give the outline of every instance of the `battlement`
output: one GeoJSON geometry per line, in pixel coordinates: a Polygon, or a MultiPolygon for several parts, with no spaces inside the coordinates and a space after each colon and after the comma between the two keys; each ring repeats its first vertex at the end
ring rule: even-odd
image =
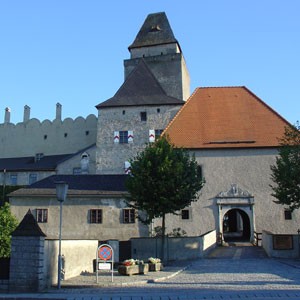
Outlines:
{"type": "MultiPolygon", "coordinates": [[[[23,123],[24,123],[28,122],[30,119],[30,114],[31,108],[27,105],[24,106],[23,123]]],[[[59,103],[57,103],[56,106],[56,115],[54,120],[61,120],[62,118],[62,105],[59,103]]],[[[4,120],[4,124],[6,124],[10,123],[11,111],[12,110],[8,107],[5,108],[4,120]]]]}
{"type": "Polygon", "coordinates": [[[24,116],[23,121],[16,124],[10,123],[10,109],[6,107],[5,112],[4,123],[0,124],[0,148],[1,158],[35,156],[36,153],[43,153],[46,155],[53,155],[73,153],[91,145],[96,142],[97,130],[97,117],[91,114],[85,118],[80,116],[75,119],[67,118],[62,121],[61,116],[62,106],[58,102],[56,108],[56,115],[53,121],[47,119],[42,121],[35,118],[30,118],[30,107],[25,104],[24,111],[24,116]]]}

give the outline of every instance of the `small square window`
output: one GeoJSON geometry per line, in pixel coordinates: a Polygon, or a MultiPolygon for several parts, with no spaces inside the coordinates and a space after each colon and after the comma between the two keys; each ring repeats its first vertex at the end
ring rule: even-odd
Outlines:
{"type": "Polygon", "coordinates": [[[17,174],[11,174],[10,177],[10,184],[13,185],[17,185],[17,174]]]}
{"type": "Polygon", "coordinates": [[[181,215],[183,220],[187,220],[190,219],[190,213],[188,209],[183,210],[181,211],[181,215]]]}
{"type": "Polygon", "coordinates": [[[146,112],[142,112],[140,113],[141,121],[147,121],[147,113],[146,112]]]}
{"type": "Polygon", "coordinates": [[[36,219],[38,223],[47,223],[48,221],[48,209],[36,209],[36,219]]]}
{"type": "Polygon", "coordinates": [[[90,223],[97,224],[101,224],[102,222],[102,209],[91,209],[90,212],[90,223]]]}
{"type": "Polygon", "coordinates": [[[37,180],[37,174],[36,173],[33,173],[29,174],[29,185],[30,185],[36,182],[37,180]]]}
{"type": "Polygon", "coordinates": [[[135,223],[135,209],[123,209],[123,223],[135,223]]]}
{"type": "Polygon", "coordinates": [[[73,168],[73,175],[80,175],[81,173],[81,168],[77,167],[79,168],[73,168]]]}
{"type": "Polygon", "coordinates": [[[155,129],[155,140],[157,140],[161,135],[163,131],[163,129],[155,129]]]}
{"type": "Polygon", "coordinates": [[[285,220],[292,220],[292,214],[291,210],[285,210],[284,213],[285,220]]]}
{"type": "Polygon", "coordinates": [[[44,135],[44,140],[48,139],[47,138],[47,135],[44,135]]]}

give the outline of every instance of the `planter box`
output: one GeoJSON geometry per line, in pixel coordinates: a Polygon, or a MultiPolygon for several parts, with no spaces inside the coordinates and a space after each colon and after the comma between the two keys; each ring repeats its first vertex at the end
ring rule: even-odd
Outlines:
{"type": "Polygon", "coordinates": [[[127,275],[129,276],[137,274],[147,274],[149,270],[149,266],[146,262],[146,264],[134,265],[130,266],[126,266],[122,265],[118,267],[118,273],[122,275],[127,275]]]}
{"type": "Polygon", "coordinates": [[[160,271],[164,268],[163,267],[162,263],[149,263],[149,271],[160,271]]]}

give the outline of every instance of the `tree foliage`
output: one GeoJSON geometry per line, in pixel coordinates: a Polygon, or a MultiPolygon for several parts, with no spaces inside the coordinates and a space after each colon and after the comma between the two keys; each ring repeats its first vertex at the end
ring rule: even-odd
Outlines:
{"type": "Polygon", "coordinates": [[[8,194],[14,191],[23,187],[25,186],[16,186],[4,185],[6,186],[1,185],[0,188],[0,206],[4,204],[4,203],[9,201],[8,194]]]}
{"type": "Polygon", "coordinates": [[[128,205],[144,213],[139,215],[139,219],[145,224],[150,224],[154,218],[162,218],[162,235],[164,238],[165,232],[165,215],[170,213],[175,214],[180,210],[190,205],[192,202],[197,200],[197,193],[203,187],[204,183],[200,169],[194,157],[191,157],[187,151],[180,148],[176,148],[170,143],[166,137],[162,137],[155,142],[149,145],[131,161],[131,174],[126,182],[126,186],[129,193],[128,199],[128,205]]]}
{"type": "Polygon", "coordinates": [[[275,185],[270,185],[273,191],[272,195],[277,199],[276,203],[288,206],[292,210],[300,208],[300,126],[298,121],[295,126],[285,128],[284,136],[280,140],[280,145],[279,154],[276,160],[276,164],[271,166],[271,178],[275,185]]]}
{"type": "Polygon", "coordinates": [[[155,218],[161,217],[165,214],[170,213],[174,214],[179,210],[188,206],[197,199],[197,193],[202,187],[204,183],[197,163],[194,157],[190,157],[187,151],[181,149],[177,149],[168,142],[167,138],[163,137],[154,143],[147,146],[145,150],[137,155],[131,162],[131,174],[126,182],[126,187],[130,194],[128,199],[133,207],[146,212],[147,214],[144,218],[140,217],[143,223],[148,224],[155,218]]]}
{"type": "Polygon", "coordinates": [[[9,204],[5,203],[4,205],[0,207],[0,257],[10,257],[11,241],[11,234],[15,229],[16,228],[18,223],[17,219],[13,216],[10,210],[9,204]]]}

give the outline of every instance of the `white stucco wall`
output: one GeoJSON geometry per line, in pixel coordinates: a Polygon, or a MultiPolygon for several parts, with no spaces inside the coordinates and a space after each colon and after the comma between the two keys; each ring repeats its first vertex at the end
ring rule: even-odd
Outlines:
{"type": "Polygon", "coordinates": [[[29,121],[16,124],[10,123],[6,123],[0,124],[0,148],[1,158],[24,157],[31,156],[35,156],[36,153],[44,153],[44,155],[50,155],[74,153],[95,143],[97,131],[97,119],[95,115],[89,115],[87,118],[79,117],[74,120],[69,117],[62,121],[56,118],[54,121],[46,120],[41,122],[37,119],[30,119],[29,121]]]}
{"type": "MultiPolygon", "coordinates": [[[[82,273],[86,272],[93,273],[93,259],[96,259],[96,256],[98,244],[98,240],[62,240],[61,247],[62,251],[61,251],[64,261],[64,279],[66,280],[73,277],[78,276],[82,273]]],[[[57,276],[58,263],[58,254],[59,240],[45,240],[45,246],[44,250],[45,260],[45,270],[47,285],[49,287],[57,283],[58,274],[57,276]]]]}
{"type": "MultiPolygon", "coordinates": [[[[96,239],[102,241],[112,239],[123,240],[127,240],[133,237],[148,236],[148,228],[137,221],[134,223],[123,223],[123,208],[127,207],[124,199],[120,198],[109,197],[104,198],[100,196],[77,196],[76,198],[68,195],[66,200],[63,204],[62,215],[63,219],[62,224],[62,239],[96,239]],[[102,224],[92,224],[89,220],[89,209],[102,209],[102,213],[103,219],[102,224]]],[[[36,209],[48,209],[48,223],[39,223],[40,227],[46,235],[48,239],[58,239],[59,214],[60,210],[59,203],[56,198],[46,197],[32,197],[10,197],[11,212],[21,221],[29,208],[36,217],[36,209]]]]}
{"type": "MultiPolygon", "coordinates": [[[[276,149],[226,149],[224,150],[204,150],[194,151],[197,162],[201,165],[206,182],[205,186],[201,191],[197,202],[193,202],[189,208],[191,216],[189,220],[182,220],[180,215],[176,216],[168,216],[166,225],[167,227],[167,232],[171,232],[173,228],[179,227],[187,232],[188,236],[200,235],[214,229],[219,230],[219,214],[216,196],[221,192],[228,191],[232,184],[237,184],[240,189],[248,191],[253,197],[253,229],[258,232],[265,230],[275,233],[296,233],[299,227],[300,215],[299,211],[292,212],[292,220],[284,220],[284,206],[272,202],[275,200],[271,195],[272,191],[269,185],[272,183],[270,177],[270,165],[274,164],[277,153],[276,149]]],[[[156,220],[153,226],[157,226],[161,225],[161,220],[156,220]]]]}

